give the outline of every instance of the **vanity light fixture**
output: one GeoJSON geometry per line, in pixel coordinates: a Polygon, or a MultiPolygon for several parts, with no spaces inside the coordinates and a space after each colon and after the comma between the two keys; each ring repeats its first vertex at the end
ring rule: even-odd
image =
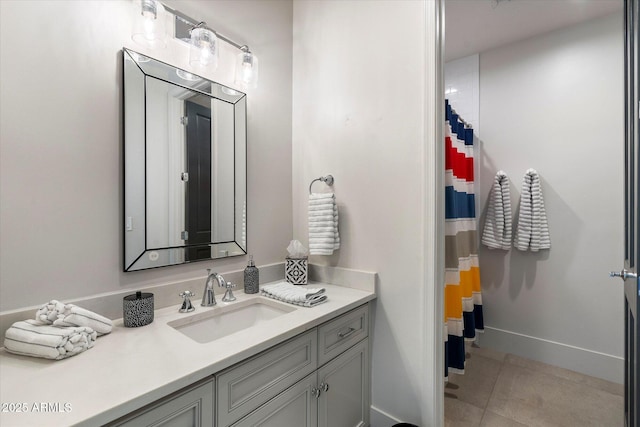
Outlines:
{"type": "Polygon", "coordinates": [[[165,47],[166,25],[166,16],[173,15],[174,38],[189,44],[189,63],[193,66],[215,69],[218,63],[219,39],[240,50],[237,56],[235,72],[235,83],[244,89],[257,87],[258,73],[258,59],[255,54],[251,52],[248,46],[239,44],[208,27],[205,22],[198,21],[156,0],[133,0],[135,13],[134,20],[134,31],[131,38],[136,42],[151,48],[165,47]]]}
{"type": "Polygon", "coordinates": [[[218,37],[214,31],[206,27],[206,23],[201,22],[191,29],[190,40],[190,57],[189,61],[191,65],[198,66],[209,67],[214,70],[217,68],[218,62],[218,37]]]}
{"type": "Polygon", "coordinates": [[[258,72],[258,59],[249,49],[248,45],[244,45],[240,47],[241,52],[237,55],[235,83],[240,85],[244,88],[257,88],[258,72]]]}
{"type": "Polygon", "coordinates": [[[164,48],[166,45],[166,17],[164,5],[156,0],[133,0],[133,19],[132,40],[141,45],[151,48],[164,48]]]}

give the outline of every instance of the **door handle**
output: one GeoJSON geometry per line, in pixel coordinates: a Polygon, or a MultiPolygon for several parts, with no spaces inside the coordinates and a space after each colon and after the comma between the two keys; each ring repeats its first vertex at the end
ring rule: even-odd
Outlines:
{"type": "Polygon", "coordinates": [[[627,278],[637,279],[637,274],[629,271],[625,269],[621,270],[623,271],[617,272],[611,271],[609,274],[610,277],[619,277],[623,279],[624,280],[629,279],[627,278]]]}

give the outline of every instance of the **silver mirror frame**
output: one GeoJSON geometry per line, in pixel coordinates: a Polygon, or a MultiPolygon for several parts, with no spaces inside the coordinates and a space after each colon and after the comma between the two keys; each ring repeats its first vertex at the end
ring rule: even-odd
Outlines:
{"type": "Polygon", "coordinates": [[[188,262],[201,261],[247,254],[247,225],[246,211],[247,207],[246,166],[247,139],[246,120],[246,94],[130,50],[123,47],[123,107],[124,129],[124,180],[123,227],[124,231],[123,248],[123,270],[127,272],[183,264],[188,262]],[[234,134],[233,187],[233,239],[229,241],[212,241],[207,244],[191,245],[171,245],[164,247],[155,247],[149,244],[147,233],[148,220],[152,214],[147,207],[147,160],[146,153],[147,141],[146,80],[149,78],[157,79],[183,89],[191,90],[214,100],[219,100],[233,105],[234,111],[233,130],[234,134]],[[210,258],[187,260],[187,250],[200,249],[210,250],[210,258]],[[179,77],[185,73],[194,77],[193,81],[179,77]]]}

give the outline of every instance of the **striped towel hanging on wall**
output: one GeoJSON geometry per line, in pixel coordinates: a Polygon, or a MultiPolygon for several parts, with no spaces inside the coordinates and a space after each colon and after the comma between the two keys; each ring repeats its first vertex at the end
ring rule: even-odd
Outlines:
{"type": "Polygon", "coordinates": [[[550,249],[551,245],[546,213],[542,191],[540,177],[535,169],[528,169],[523,178],[521,197],[518,219],[515,236],[514,245],[518,250],[525,251],[529,250],[535,252],[542,249],[550,249]]]}
{"type": "Polygon", "coordinates": [[[511,249],[512,230],[510,190],[510,182],[506,173],[500,170],[496,174],[489,198],[489,201],[482,238],[482,244],[491,249],[500,249],[507,250],[511,249]]]}
{"type": "Polygon", "coordinates": [[[450,371],[463,374],[465,361],[465,341],[474,341],[477,331],[484,331],[479,267],[478,260],[478,241],[475,208],[474,179],[473,130],[467,129],[445,100],[447,122],[445,128],[445,288],[445,378],[450,371]]]}

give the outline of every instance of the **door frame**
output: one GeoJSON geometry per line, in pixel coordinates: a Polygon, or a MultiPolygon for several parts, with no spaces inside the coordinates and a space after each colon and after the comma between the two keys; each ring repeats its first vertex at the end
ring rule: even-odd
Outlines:
{"type": "MultiPolygon", "coordinates": [[[[425,288],[424,297],[425,317],[422,324],[434,326],[432,331],[427,331],[422,361],[426,361],[424,380],[426,387],[430,387],[433,394],[429,405],[423,405],[422,420],[425,425],[444,426],[444,237],[445,212],[444,187],[445,164],[444,135],[445,114],[444,109],[444,77],[445,5],[444,0],[424,0],[425,8],[425,32],[433,31],[436,35],[432,38],[426,33],[425,60],[425,107],[424,112],[425,134],[423,163],[425,172],[423,205],[424,231],[424,249],[425,257],[424,268],[425,288]]],[[[430,396],[429,392],[425,390],[423,396],[430,396]]]]}
{"type": "Polygon", "coordinates": [[[624,270],[619,274],[623,278],[625,321],[624,364],[625,368],[624,377],[624,420],[627,427],[635,427],[640,425],[640,415],[638,405],[640,387],[638,381],[638,366],[639,334],[638,317],[640,310],[638,306],[638,292],[639,286],[637,277],[625,277],[625,269],[636,274],[640,263],[640,256],[638,249],[638,213],[640,209],[638,185],[639,151],[640,127],[639,62],[640,46],[639,29],[640,23],[638,18],[640,5],[638,0],[624,0],[624,46],[625,98],[625,150],[624,167],[625,185],[624,270]]]}

